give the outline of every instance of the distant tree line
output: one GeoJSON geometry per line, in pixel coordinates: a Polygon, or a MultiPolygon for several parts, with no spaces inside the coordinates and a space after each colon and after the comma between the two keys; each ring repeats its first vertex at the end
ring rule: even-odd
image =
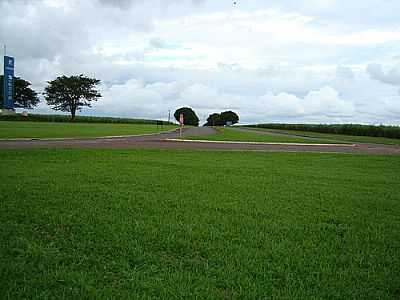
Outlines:
{"type": "Polygon", "coordinates": [[[365,136],[380,137],[393,138],[400,139],[400,127],[396,126],[386,126],[382,125],[378,126],[371,125],[349,124],[334,124],[330,125],[324,124],[275,124],[267,124],[251,125],[247,127],[264,128],[271,129],[288,130],[305,131],[321,133],[337,134],[341,134],[359,136],[365,136]]]}

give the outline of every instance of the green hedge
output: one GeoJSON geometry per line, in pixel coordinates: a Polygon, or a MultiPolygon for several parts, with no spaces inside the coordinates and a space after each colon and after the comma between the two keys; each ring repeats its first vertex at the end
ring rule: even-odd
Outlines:
{"type": "Polygon", "coordinates": [[[400,126],[386,126],[382,125],[378,126],[371,125],[349,124],[334,124],[330,125],[322,124],[315,125],[309,124],[280,124],[274,123],[272,124],[266,124],[250,125],[247,127],[287,130],[308,131],[313,132],[335,134],[339,134],[359,136],[363,136],[382,137],[400,139],[400,126]]]}
{"type": "MultiPolygon", "coordinates": [[[[83,116],[76,116],[74,123],[109,123],[132,124],[156,124],[157,120],[136,119],[124,118],[103,117],[83,116]]],[[[0,115],[0,121],[21,121],[54,122],[71,122],[70,116],[64,115],[49,115],[33,114],[29,114],[26,118],[20,114],[16,114],[14,115],[0,115]]],[[[164,125],[169,123],[164,121],[164,125]]]]}

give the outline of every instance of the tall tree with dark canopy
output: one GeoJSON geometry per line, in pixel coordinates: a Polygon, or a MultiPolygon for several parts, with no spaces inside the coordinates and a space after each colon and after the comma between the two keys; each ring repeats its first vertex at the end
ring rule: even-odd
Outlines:
{"type": "Polygon", "coordinates": [[[235,124],[239,122],[239,117],[235,112],[229,111],[224,112],[220,113],[222,114],[214,113],[208,116],[207,123],[206,122],[205,126],[224,126],[230,123],[231,125],[235,124]]]}
{"type": "Polygon", "coordinates": [[[221,120],[221,115],[217,113],[214,113],[210,115],[209,116],[207,119],[207,124],[206,122],[205,126],[221,126],[226,125],[223,122],[222,118],[221,120]]]}
{"type": "Polygon", "coordinates": [[[231,111],[226,111],[221,113],[221,119],[223,123],[223,125],[226,125],[229,121],[232,125],[239,122],[239,117],[235,112],[231,111]]]}
{"type": "MultiPolygon", "coordinates": [[[[31,109],[37,106],[40,101],[37,94],[34,90],[30,88],[31,83],[23,79],[18,77],[14,77],[14,96],[13,94],[14,104],[15,108],[22,108],[31,109]]],[[[4,89],[4,76],[0,74],[0,107],[3,107],[3,99],[4,95],[3,91],[4,89]]]]}
{"type": "Polygon", "coordinates": [[[80,76],[71,76],[69,77],[65,76],[57,77],[54,81],[49,81],[44,93],[45,98],[48,105],[52,106],[52,109],[71,113],[71,121],[75,119],[76,112],[81,110],[84,107],[91,107],[91,102],[96,101],[102,96],[96,89],[96,85],[100,84],[100,80],[79,75],[80,76]]]}
{"type": "Polygon", "coordinates": [[[195,113],[191,108],[187,107],[183,107],[175,111],[174,115],[175,119],[179,122],[180,114],[183,114],[184,118],[184,124],[187,125],[198,126],[199,124],[199,119],[195,113]]]}

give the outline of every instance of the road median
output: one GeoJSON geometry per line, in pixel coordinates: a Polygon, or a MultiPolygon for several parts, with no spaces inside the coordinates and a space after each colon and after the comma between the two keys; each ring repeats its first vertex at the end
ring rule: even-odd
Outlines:
{"type": "Polygon", "coordinates": [[[328,144],[306,143],[294,143],[272,142],[268,142],[236,141],[226,141],[204,140],[198,140],[178,139],[164,139],[167,141],[177,142],[198,143],[204,143],[225,144],[241,144],[262,145],[276,145],[297,146],[321,146],[342,147],[354,147],[357,145],[355,144],[328,144]]]}

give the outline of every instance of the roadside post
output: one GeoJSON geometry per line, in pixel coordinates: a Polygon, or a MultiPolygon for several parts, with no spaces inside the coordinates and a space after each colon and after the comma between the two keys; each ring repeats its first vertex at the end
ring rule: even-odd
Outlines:
{"type": "Polygon", "coordinates": [[[184,125],[184,116],[181,112],[179,120],[180,126],[180,138],[182,138],[182,129],[184,125]]]}

